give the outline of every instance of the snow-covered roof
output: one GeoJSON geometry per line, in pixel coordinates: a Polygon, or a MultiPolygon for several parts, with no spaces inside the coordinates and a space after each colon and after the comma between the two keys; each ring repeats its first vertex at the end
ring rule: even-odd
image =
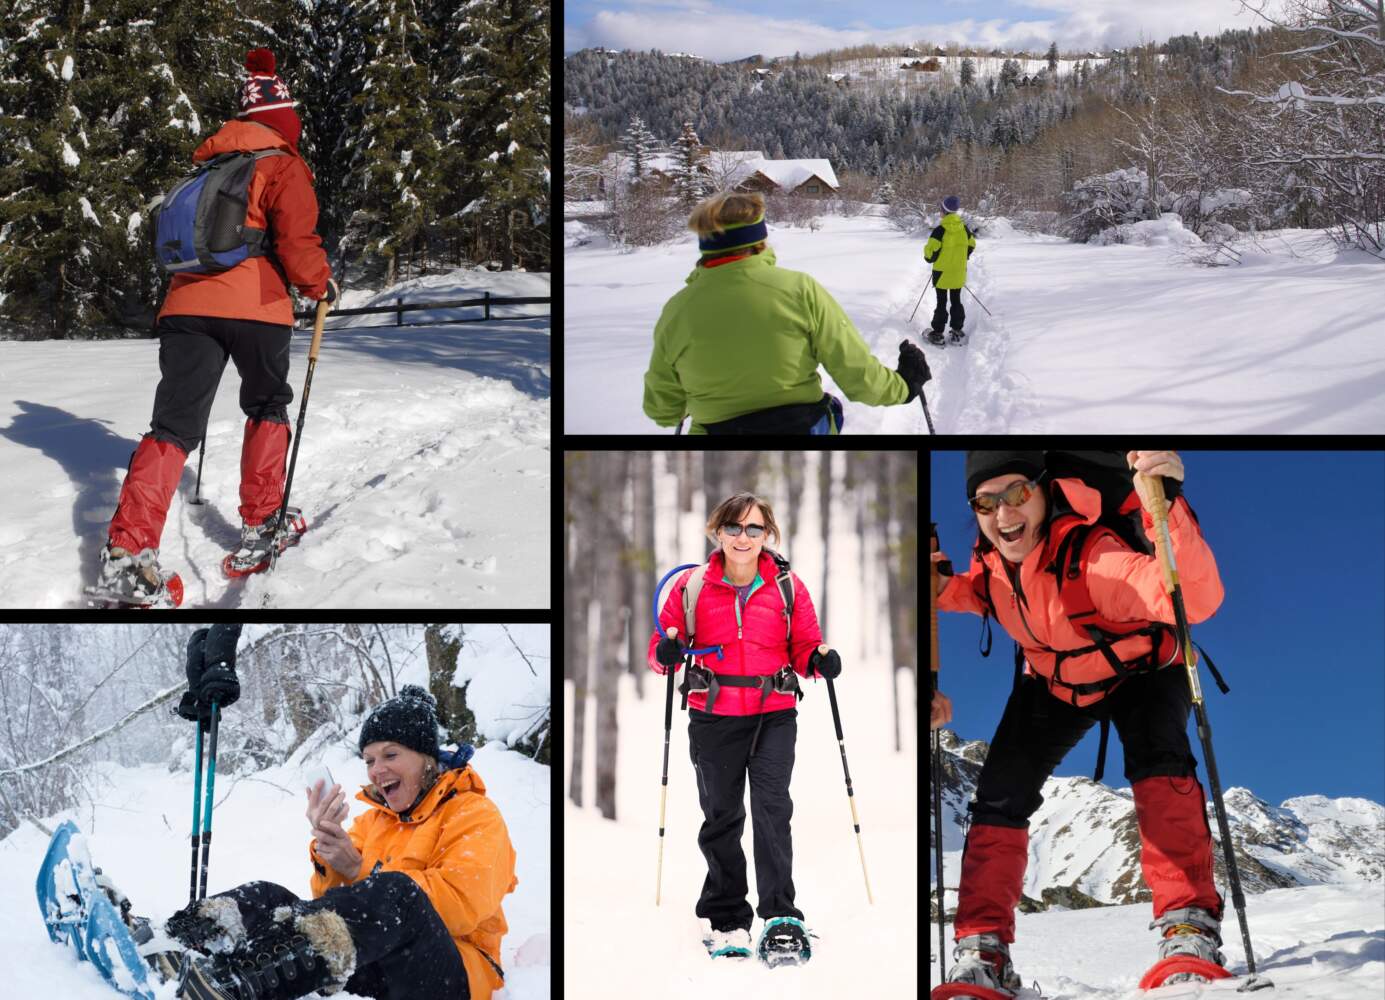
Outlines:
{"type": "Polygon", "coordinates": [[[758,172],[786,191],[793,191],[815,175],[834,189],[838,188],[838,182],[829,159],[796,159],[774,160],[759,158],[744,161],[734,176],[734,184],[740,184],[758,172]]]}

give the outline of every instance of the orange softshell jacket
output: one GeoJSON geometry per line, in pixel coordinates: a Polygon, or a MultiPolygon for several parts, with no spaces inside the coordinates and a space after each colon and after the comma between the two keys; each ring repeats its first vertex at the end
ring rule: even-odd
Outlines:
{"type": "MultiPolygon", "coordinates": [[[[373,785],[364,788],[355,797],[372,808],[354,820],[348,834],[363,860],[356,882],[377,870],[402,872],[416,881],[431,901],[457,945],[467,971],[472,1000],[486,1000],[504,983],[493,966],[501,966],[501,940],[508,928],[501,906],[502,898],[516,887],[515,856],[501,812],[487,796],[480,776],[469,766],[443,773],[406,820],[389,808],[373,785]]],[[[315,839],[309,849],[314,868],[311,884],[313,897],[352,883],[317,856],[315,839]]]]}
{"type": "Polygon", "coordinates": [[[221,317],[289,326],[293,323],[293,304],[285,280],[295,285],[306,298],[316,301],[325,294],[331,272],[317,231],[318,207],[311,173],[305,162],[275,130],[254,122],[231,120],[201,144],[192,157],[199,163],[224,153],[278,148],[289,155],[265,157],[257,162],[248,194],[246,225],[267,230],[275,257],[284,269],[282,277],[269,256],[252,256],[223,273],[175,275],[157,317],[184,315],[221,317]]]}
{"type": "MultiPolygon", "coordinates": [[[[985,561],[989,569],[989,588],[997,621],[1023,649],[1029,672],[1043,676],[1057,695],[1082,707],[1102,700],[1110,691],[1071,698],[1054,687],[1054,652],[1092,647],[1092,637],[1069,620],[1068,611],[1059,593],[1057,576],[1048,569],[1063,535],[1055,530],[1021,562],[1017,570],[1024,601],[1019,601],[1001,556],[994,550],[973,559],[968,573],[951,578],[938,596],[938,609],[982,614],[987,610],[985,561]]],[[[1093,542],[1082,565],[1092,604],[1103,618],[1118,622],[1160,622],[1172,625],[1175,620],[1171,599],[1165,590],[1161,567],[1155,556],[1135,552],[1109,533],[1093,542]]],[[[1215,560],[1182,496],[1170,507],[1169,526],[1189,623],[1205,622],[1220,606],[1224,595],[1215,560]]],[[[1114,675],[1108,661],[1097,651],[1064,659],[1061,679],[1068,684],[1085,685],[1110,679],[1114,675]]],[[[1100,494],[1076,480],[1057,480],[1078,519],[1067,518],[1066,529],[1097,522],[1101,509],[1100,494]]],[[[1111,648],[1123,662],[1150,654],[1153,640],[1142,635],[1121,640],[1111,648]]],[[[1148,512],[1141,511],[1144,529],[1153,543],[1153,522],[1148,512]]]]}

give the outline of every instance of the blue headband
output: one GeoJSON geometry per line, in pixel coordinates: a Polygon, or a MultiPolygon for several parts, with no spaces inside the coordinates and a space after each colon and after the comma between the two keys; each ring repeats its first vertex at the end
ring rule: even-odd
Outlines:
{"type": "Polygon", "coordinates": [[[699,248],[703,255],[753,246],[767,239],[767,227],[762,213],[759,218],[747,223],[728,225],[723,233],[699,238],[699,248]]]}

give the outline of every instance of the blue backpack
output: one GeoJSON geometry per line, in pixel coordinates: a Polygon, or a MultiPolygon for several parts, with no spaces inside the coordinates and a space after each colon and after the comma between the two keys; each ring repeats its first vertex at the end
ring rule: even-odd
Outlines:
{"type": "Polygon", "coordinates": [[[249,257],[269,255],[265,230],[247,227],[245,223],[249,189],[257,161],[265,156],[289,155],[279,148],[221,154],[201,164],[197,170],[170,190],[155,207],[153,221],[155,253],[161,267],[167,274],[207,274],[229,270],[249,257]]]}

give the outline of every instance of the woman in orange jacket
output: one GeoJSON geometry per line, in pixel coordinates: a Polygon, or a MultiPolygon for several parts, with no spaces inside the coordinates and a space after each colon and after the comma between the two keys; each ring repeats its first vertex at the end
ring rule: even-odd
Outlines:
{"type": "Polygon", "coordinates": [[[282,533],[275,534],[282,500],[290,428],[286,408],[294,396],[288,382],[289,344],[294,315],[289,285],[311,300],[335,301],[338,291],[316,230],[318,211],[311,172],[297,149],[303,126],[269,49],[248,52],[240,114],[201,144],[192,157],[199,163],[230,152],[274,151],[257,160],[247,194],[245,232],[262,234],[270,250],[220,272],[175,274],[157,317],[161,379],[156,390],[151,428],[133,452],[104,547],[95,591],[126,603],[173,607],[181,601],[181,584],[167,585],[173,574],[159,566],[158,550],[167,513],[188,456],[202,442],[216,390],[227,361],[232,359],[241,378],[240,405],[246,416],[241,460],[240,513],[242,521],[241,547],[233,556],[237,570],[267,562],[271,543],[286,548],[307,528],[299,510],[291,509],[282,533]]]}
{"type": "MultiPolygon", "coordinates": [[[[967,497],[977,521],[978,538],[969,572],[952,576],[939,566],[938,610],[993,615],[1022,651],[1026,669],[1018,679],[989,749],[972,801],[954,925],[957,964],[949,969],[948,981],[1014,991],[1020,983],[1009,956],[1028,857],[1028,821],[1042,804],[1041,786],[1097,720],[1113,723],[1122,741],[1142,848],[1142,871],[1152,893],[1161,959],[1184,954],[1222,965],[1220,925],[1224,903],[1213,881],[1212,840],[1186,730],[1192,697],[1172,628],[1174,613],[1158,561],[1101,523],[1103,495],[1080,479],[1063,474],[1061,453],[974,451],[967,456],[967,497]]],[[[1189,621],[1201,622],[1216,612],[1224,595],[1215,560],[1181,489],[1185,469],[1179,455],[1168,451],[1131,451],[1124,462],[1137,472],[1164,477],[1170,505],[1169,526],[1189,621]]],[[[1124,511],[1139,515],[1146,537],[1154,537],[1148,497],[1126,488],[1124,511]]],[[[951,718],[951,704],[942,693],[934,693],[930,728],[937,729],[951,718]]],[[[946,564],[934,541],[933,561],[946,564]]]]}
{"type": "Polygon", "coordinates": [[[291,1000],[319,989],[340,989],[381,1000],[487,1000],[504,982],[499,946],[508,928],[500,902],[516,887],[515,854],[499,810],[485,795],[485,785],[468,763],[471,747],[450,754],[439,748],[434,698],[422,688],[410,685],[371,712],[358,739],[370,782],[356,797],[370,808],[344,830],[347,806],[340,786],[309,788],[307,815],[315,836],[310,846],[312,901],[302,901],[282,886],[256,881],[188,906],[166,921],[165,930],[186,946],[211,952],[206,959],[192,950],[183,958],[179,996],[199,1000],[291,1000]]]}

